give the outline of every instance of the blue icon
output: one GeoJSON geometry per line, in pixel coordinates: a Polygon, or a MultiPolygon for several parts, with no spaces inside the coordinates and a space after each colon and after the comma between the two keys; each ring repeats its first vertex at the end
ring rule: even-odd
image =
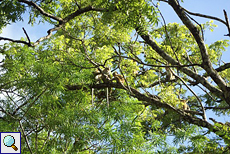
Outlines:
{"type": "Polygon", "coordinates": [[[15,144],[15,140],[13,136],[9,135],[8,135],[4,137],[3,141],[4,145],[8,147],[12,147],[16,152],[18,149],[14,144],[15,144]]]}

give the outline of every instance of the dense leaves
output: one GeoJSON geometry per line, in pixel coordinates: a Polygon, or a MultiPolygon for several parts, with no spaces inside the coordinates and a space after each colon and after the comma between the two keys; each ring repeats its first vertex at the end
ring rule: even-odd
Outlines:
{"type": "Polygon", "coordinates": [[[48,35],[33,42],[25,31],[26,37],[19,40],[14,40],[10,38],[0,37],[0,40],[10,41],[0,46],[0,51],[4,58],[1,63],[0,83],[1,93],[0,113],[1,131],[20,131],[25,136],[22,140],[22,153],[29,151],[33,153],[181,153],[228,153],[230,146],[229,122],[220,123],[215,118],[207,119],[215,114],[219,116],[229,116],[230,110],[229,63],[223,63],[221,59],[222,53],[229,45],[227,40],[218,40],[211,44],[203,44],[203,30],[212,30],[216,26],[210,21],[200,24],[185,16],[177,1],[165,2],[173,8],[179,15],[184,24],[172,23],[165,25],[159,24],[162,20],[158,5],[151,1],[143,0],[100,0],[92,1],[84,0],[80,1],[70,0],[39,0],[35,1],[19,0],[2,0],[0,4],[1,8],[0,26],[1,30],[8,24],[21,20],[25,17],[24,13],[29,14],[29,24],[34,25],[42,22],[52,24],[53,28],[48,30],[48,35]],[[125,79],[124,87],[112,80],[107,83],[96,83],[93,73],[97,67],[102,69],[109,66],[112,71],[118,71],[125,79]],[[188,100],[191,111],[183,110],[183,100],[188,100]],[[109,108],[106,97],[106,88],[111,89],[109,96],[109,108]],[[174,79],[168,79],[169,71],[173,73],[174,79]],[[200,92],[193,92],[192,87],[200,88],[200,92]]]}

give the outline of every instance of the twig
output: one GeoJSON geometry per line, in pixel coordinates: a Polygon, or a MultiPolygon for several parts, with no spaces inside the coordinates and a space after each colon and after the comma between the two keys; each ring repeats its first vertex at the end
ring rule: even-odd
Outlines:
{"type": "Polygon", "coordinates": [[[35,95],[33,96],[28,100],[24,102],[24,103],[19,106],[18,105],[18,109],[17,107],[14,112],[13,111],[12,115],[15,115],[17,111],[30,102],[29,101],[29,100],[34,99],[35,95]]]}
{"type": "Polygon", "coordinates": [[[214,98],[203,88],[199,85],[197,85],[200,89],[204,91],[208,96],[210,96],[213,101],[216,101],[215,98],[214,98]]]}
{"type": "Polygon", "coordinates": [[[100,65],[92,60],[89,56],[87,52],[86,45],[85,47],[84,40],[81,40],[84,51],[86,57],[89,61],[90,63],[97,67],[98,67],[99,71],[102,72],[102,71],[99,67],[100,65]]]}
{"type": "Polygon", "coordinates": [[[29,42],[30,45],[31,43],[30,39],[25,29],[23,28],[25,27],[22,28],[29,42]]]}
{"type": "Polygon", "coordinates": [[[230,107],[228,106],[226,107],[205,107],[205,109],[209,109],[218,110],[225,110],[230,109],[230,107]]]}
{"type": "Polygon", "coordinates": [[[18,119],[13,116],[13,115],[6,111],[0,106],[0,111],[10,116],[12,119],[16,120],[18,119]]]}

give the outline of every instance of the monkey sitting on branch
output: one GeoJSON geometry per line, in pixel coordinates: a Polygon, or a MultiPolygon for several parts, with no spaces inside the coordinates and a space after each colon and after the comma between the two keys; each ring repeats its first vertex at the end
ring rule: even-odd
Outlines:
{"type": "Polygon", "coordinates": [[[97,68],[93,74],[95,75],[95,79],[97,83],[98,81],[100,84],[103,80],[104,83],[109,83],[109,82],[111,79],[111,71],[109,67],[106,67],[101,71],[97,68]]]}
{"type": "Polygon", "coordinates": [[[166,79],[164,80],[169,81],[171,81],[175,79],[175,75],[174,77],[172,70],[168,67],[166,67],[166,79]]]}
{"type": "MultiPolygon", "coordinates": [[[[111,79],[111,71],[109,67],[105,67],[102,71],[97,68],[93,73],[94,74],[96,83],[102,83],[103,80],[103,83],[109,83],[111,79]]],[[[109,107],[109,95],[108,97],[109,93],[109,89],[107,86],[106,91],[107,106],[109,107]]],[[[93,103],[93,96],[94,90],[92,87],[92,105],[93,103]]],[[[111,87],[110,90],[111,92],[111,87]]]]}
{"type": "Polygon", "coordinates": [[[115,72],[113,72],[113,77],[115,77],[111,80],[116,80],[117,84],[118,83],[124,84],[125,81],[122,75],[118,74],[115,70],[115,72]]]}
{"type": "Polygon", "coordinates": [[[119,74],[115,71],[114,73],[113,71],[113,79],[111,80],[116,80],[116,83],[121,84],[123,88],[126,88],[124,89],[129,90],[124,86],[125,80],[123,76],[119,74]]]}
{"type": "MultiPolygon", "coordinates": [[[[185,111],[190,111],[190,108],[188,104],[187,105],[188,101],[188,100],[181,99],[180,102],[182,102],[184,112],[185,111]]],[[[190,115],[190,114],[189,113],[189,115],[190,115]]]]}

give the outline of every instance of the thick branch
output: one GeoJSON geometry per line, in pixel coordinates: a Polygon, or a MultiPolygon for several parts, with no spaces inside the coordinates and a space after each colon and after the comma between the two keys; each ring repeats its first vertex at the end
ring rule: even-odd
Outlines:
{"type": "Polygon", "coordinates": [[[107,9],[99,8],[95,8],[92,6],[87,6],[87,7],[79,9],[73,13],[64,18],[64,22],[67,22],[72,19],[75,18],[75,17],[80,15],[81,14],[86,13],[84,12],[95,11],[107,11],[107,9]]]}
{"type": "MultiPolygon", "coordinates": [[[[140,101],[142,101],[144,105],[148,105],[155,106],[159,108],[164,108],[169,109],[177,113],[178,114],[185,120],[196,125],[207,128],[214,131],[215,132],[219,130],[215,128],[210,124],[210,123],[202,119],[195,117],[189,116],[188,114],[184,114],[184,111],[183,111],[172,106],[166,103],[161,101],[158,97],[154,97],[153,95],[149,96],[145,96],[147,95],[141,93],[137,90],[133,88],[130,87],[132,92],[132,96],[136,98],[140,101]]],[[[88,85],[91,88],[95,88],[95,89],[99,88],[100,89],[108,87],[112,87],[126,90],[125,89],[121,84],[113,83],[108,83],[110,84],[101,83],[103,84],[92,85],[88,85]]],[[[86,87],[87,85],[78,85],[70,86],[72,85],[67,85],[66,88],[68,90],[80,90],[82,89],[82,87],[86,87]]],[[[83,89],[83,90],[87,90],[87,88],[83,88],[83,89]]],[[[197,112],[192,112],[195,113],[197,112]]]]}
{"type": "MultiPolygon", "coordinates": [[[[225,63],[225,64],[215,69],[217,72],[221,72],[225,70],[230,68],[230,63],[225,63]]],[[[208,75],[206,74],[202,75],[205,77],[208,77],[208,75]]]]}

